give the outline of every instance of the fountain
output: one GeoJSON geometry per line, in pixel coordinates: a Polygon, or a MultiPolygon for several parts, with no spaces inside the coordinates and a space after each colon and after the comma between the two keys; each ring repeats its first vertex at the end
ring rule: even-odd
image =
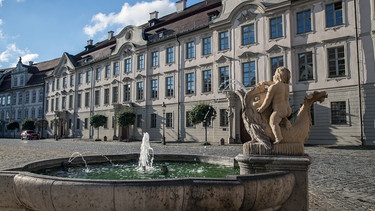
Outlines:
{"type": "MultiPolygon", "coordinates": [[[[310,162],[310,158],[304,154],[303,144],[306,140],[310,130],[309,113],[311,105],[316,101],[322,102],[326,96],[325,92],[315,92],[305,98],[303,106],[291,128],[281,127],[281,133],[284,139],[275,144],[275,137],[269,125],[271,109],[267,110],[263,113],[259,113],[258,109],[266,99],[265,84],[259,84],[249,90],[239,90],[235,93],[240,97],[242,104],[242,115],[246,129],[253,139],[243,145],[243,154],[239,154],[236,158],[195,155],[154,154],[149,142],[148,133],[144,134],[140,154],[85,156],[85,159],[72,159],[70,164],[96,164],[112,162],[129,162],[138,160],[138,168],[142,171],[146,171],[152,167],[153,161],[169,162],[173,161],[198,162],[227,165],[240,165],[240,175],[235,175],[222,178],[182,178],[123,180],[82,179],[57,177],[32,173],[41,169],[57,167],[67,162],[66,158],[47,160],[31,163],[19,168],[6,171],[0,171],[0,210],[39,210],[43,211],[58,210],[185,210],[302,210],[308,210],[308,189],[307,172],[310,162]]],[[[169,172],[168,166],[163,166],[163,173],[169,172]]],[[[72,157],[80,157],[77,153],[72,157]]]]}

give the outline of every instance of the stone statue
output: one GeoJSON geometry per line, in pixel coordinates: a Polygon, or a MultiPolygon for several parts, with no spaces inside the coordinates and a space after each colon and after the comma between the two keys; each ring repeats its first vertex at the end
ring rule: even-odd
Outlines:
{"type": "Polygon", "coordinates": [[[267,91],[266,96],[261,106],[257,108],[257,112],[263,113],[268,107],[272,106],[272,112],[269,120],[269,124],[272,130],[275,140],[274,144],[278,143],[278,142],[282,141],[283,137],[282,138],[281,130],[279,125],[282,120],[284,120],[287,129],[291,128],[291,124],[287,118],[292,114],[292,110],[289,104],[289,90],[290,72],[287,68],[283,67],[277,68],[273,77],[273,81],[262,82],[263,85],[269,86],[267,91]]]}
{"type": "Polygon", "coordinates": [[[288,69],[284,67],[278,67],[272,81],[268,81],[260,83],[246,92],[237,89],[236,94],[240,97],[242,104],[242,116],[245,127],[251,138],[250,141],[244,144],[244,155],[245,153],[246,144],[250,147],[246,150],[254,153],[277,154],[282,154],[299,155],[304,153],[304,144],[308,138],[311,127],[311,107],[315,101],[323,102],[327,96],[326,91],[316,91],[306,96],[294,122],[290,122],[287,118],[291,115],[291,110],[288,99],[289,97],[289,85],[290,73],[288,69]],[[268,85],[268,91],[265,90],[268,85]],[[257,150],[254,146],[258,146],[257,150]]]}

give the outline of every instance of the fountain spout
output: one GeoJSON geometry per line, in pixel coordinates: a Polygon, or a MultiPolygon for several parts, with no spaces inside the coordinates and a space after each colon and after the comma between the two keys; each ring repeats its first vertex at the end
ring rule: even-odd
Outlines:
{"type": "Polygon", "coordinates": [[[146,132],[143,137],[141,146],[140,150],[140,154],[138,168],[144,171],[146,171],[150,168],[152,168],[152,167],[154,156],[153,150],[150,145],[149,138],[149,134],[146,132]]]}

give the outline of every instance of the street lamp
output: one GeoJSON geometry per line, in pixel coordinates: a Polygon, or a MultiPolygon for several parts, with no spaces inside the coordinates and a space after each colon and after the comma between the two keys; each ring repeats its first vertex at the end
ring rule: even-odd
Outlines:
{"type": "Polygon", "coordinates": [[[163,102],[161,107],[163,108],[163,131],[162,144],[165,145],[166,144],[165,135],[165,112],[166,106],[164,102],[163,102]]]}

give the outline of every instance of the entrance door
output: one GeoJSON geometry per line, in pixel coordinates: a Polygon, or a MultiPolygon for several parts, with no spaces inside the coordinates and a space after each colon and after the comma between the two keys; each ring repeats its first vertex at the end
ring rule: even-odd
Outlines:
{"type": "Polygon", "coordinates": [[[124,139],[129,139],[129,126],[125,126],[127,127],[121,127],[121,138],[124,139]]]}

